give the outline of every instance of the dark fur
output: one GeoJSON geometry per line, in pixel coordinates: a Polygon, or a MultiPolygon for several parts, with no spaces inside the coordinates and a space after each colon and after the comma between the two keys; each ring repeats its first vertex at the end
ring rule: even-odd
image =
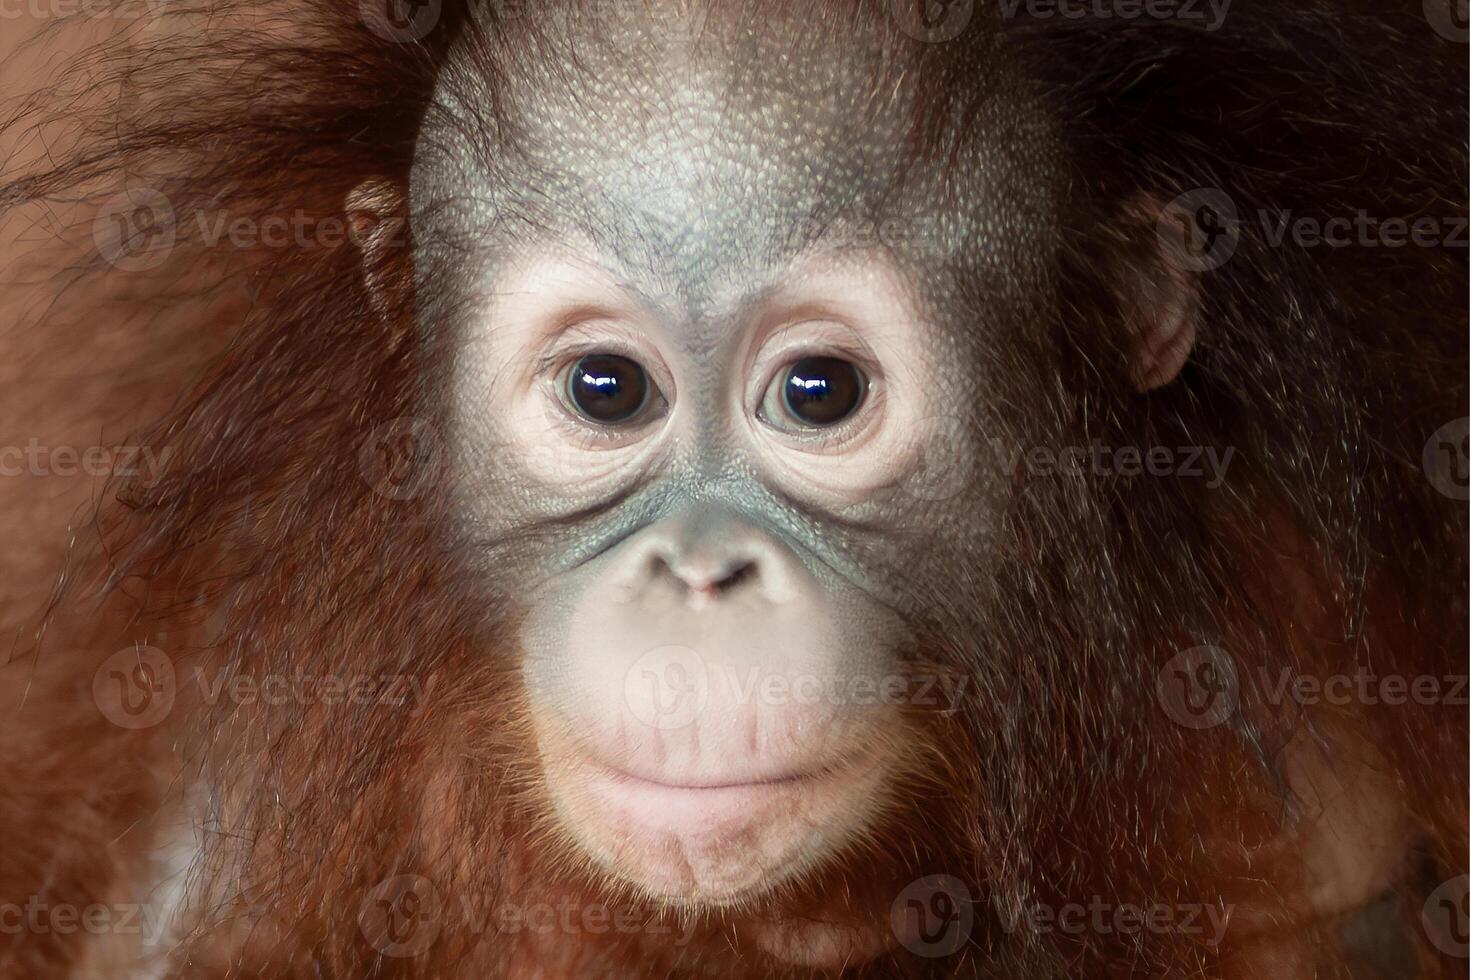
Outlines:
{"type": "MultiPolygon", "coordinates": [[[[1405,929],[1415,934],[1424,890],[1466,868],[1466,711],[1448,706],[1334,718],[1258,711],[1250,687],[1239,723],[1201,734],[1170,725],[1152,697],[1157,667],[1184,646],[1219,641],[1249,665],[1446,675],[1466,672],[1464,509],[1434,493],[1418,464],[1428,434],[1466,411],[1466,263],[1454,250],[1268,247],[1254,214],[1464,215],[1465,48],[1435,37],[1413,5],[1237,3],[1218,33],[1167,23],[1012,23],[1007,30],[1056,111],[1075,171],[1054,319],[998,355],[1053,381],[1007,419],[1019,443],[1237,447],[1239,469],[1219,492],[1185,480],[1017,480],[999,604],[978,610],[957,582],[933,604],[928,657],[977,679],[961,715],[931,721],[935,767],[922,810],[886,829],[825,880],[795,887],[757,918],[803,907],[804,889],[879,891],[926,872],[959,874],[979,899],[974,944],[948,960],[887,957],[857,972],[874,976],[1220,976],[1228,954],[1185,936],[1054,938],[1004,931],[999,913],[1097,895],[1129,902],[1239,904],[1266,879],[1286,893],[1294,869],[1248,866],[1233,845],[1292,827],[1293,805],[1278,780],[1277,755],[1290,733],[1317,724],[1330,745],[1341,722],[1381,749],[1415,815],[1425,867],[1404,867],[1405,929]],[[1164,200],[1199,185],[1226,189],[1248,219],[1235,259],[1201,278],[1204,311],[1197,348],[1179,381],[1147,397],[1134,394],[1122,369],[1117,270],[1145,262],[1152,231],[1124,207],[1141,192],[1164,200]],[[1281,599],[1280,582],[1308,581],[1309,608],[1281,599]]],[[[150,774],[162,741],[100,724],[78,678],[130,641],[166,648],[181,671],[200,663],[236,674],[393,672],[432,681],[427,711],[178,708],[174,718],[192,770],[221,790],[200,882],[228,868],[240,891],[214,895],[177,970],[190,977],[500,976],[518,956],[573,975],[774,975],[780,968],[751,951],[740,920],[700,922],[693,944],[675,949],[655,935],[536,948],[500,938],[486,922],[451,914],[431,950],[408,960],[379,957],[358,929],[358,912],[375,883],[395,873],[425,874],[453,907],[596,893],[543,829],[520,734],[513,653],[495,645],[514,606],[514,584],[471,579],[445,530],[446,473],[410,502],[379,497],[362,478],[359,453],[374,427],[404,415],[437,419],[446,356],[412,320],[407,248],[390,249],[378,274],[397,284],[398,309],[375,308],[353,248],[235,252],[186,238],[147,280],[188,292],[247,286],[255,302],[237,323],[196,325],[230,341],[145,439],[176,452],[157,486],[111,486],[48,620],[35,662],[60,665],[34,711],[0,730],[1,832],[25,847],[0,858],[0,898],[94,901],[132,873],[164,788],[150,774]]],[[[145,95],[98,119],[83,151],[0,186],[0,206],[75,195],[127,174],[165,192],[179,213],[337,215],[348,190],[370,175],[404,183],[418,126],[458,12],[419,45],[386,44],[361,26],[355,4],[279,10],[312,26],[286,29],[258,4],[240,26],[220,0],[204,40],[86,53],[85,63],[145,95]]],[[[879,37],[939,95],[913,132],[918,155],[942,161],[968,99],[962,45],[905,42],[878,4],[813,9],[812,29],[879,37]]],[[[61,936],[21,936],[0,945],[7,976],[61,976],[78,950],[61,936]]],[[[1349,969],[1331,924],[1311,924],[1328,977],[1349,969]]],[[[96,260],[81,272],[102,291],[139,286],[96,260]]],[[[1460,965],[1415,942],[1424,975],[1454,975],[1460,965]]],[[[59,108],[42,94],[9,122],[25,127],[59,108]]],[[[532,46],[535,15],[490,27],[532,46]]],[[[161,308],[138,342],[180,331],[161,308]]]]}

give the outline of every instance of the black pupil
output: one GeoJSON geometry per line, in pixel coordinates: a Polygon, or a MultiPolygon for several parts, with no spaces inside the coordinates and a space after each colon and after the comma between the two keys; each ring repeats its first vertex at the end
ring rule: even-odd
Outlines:
{"type": "Polygon", "coordinates": [[[863,396],[864,384],[862,376],[854,365],[841,359],[828,357],[813,357],[800,360],[788,369],[784,385],[784,397],[787,408],[795,419],[811,426],[829,426],[846,418],[856,409],[863,396]]]}
{"type": "Polygon", "coordinates": [[[625,422],[637,414],[646,401],[649,389],[648,379],[640,365],[630,359],[616,355],[594,354],[583,358],[574,365],[568,383],[569,395],[575,408],[590,420],[606,424],[625,422]]]}

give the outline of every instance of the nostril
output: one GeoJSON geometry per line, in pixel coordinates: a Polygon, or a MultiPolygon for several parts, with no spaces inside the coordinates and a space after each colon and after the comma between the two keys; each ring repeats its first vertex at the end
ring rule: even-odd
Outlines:
{"type": "Polygon", "coordinates": [[[751,560],[739,559],[702,560],[696,558],[672,560],[657,554],[653,559],[653,571],[656,576],[667,576],[676,580],[687,590],[706,595],[712,595],[729,591],[753,581],[757,575],[757,563],[751,560]]]}
{"type": "MultiPolygon", "coordinates": [[[[742,584],[747,584],[755,578],[757,571],[756,562],[745,560],[728,561],[706,580],[702,590],[709,592],[728,591],[742,584]]],[[[691,582],[691,587],[696,587],[691,582]]]]}

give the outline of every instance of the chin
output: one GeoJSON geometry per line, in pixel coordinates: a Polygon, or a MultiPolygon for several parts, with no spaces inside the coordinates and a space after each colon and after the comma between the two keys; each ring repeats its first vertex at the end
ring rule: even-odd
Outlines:
{"type": "Polygon", "coordinates": [[[542,755],[546,784],[559,825],[602,872],[653,902],[685,910],[751,907],[816,870],[878,822],[892,765],[880,751],[868,752],[841,763],[809,771],[671,780],[648,774],[636,774],[568,749],[551,749],[542,755]]]}

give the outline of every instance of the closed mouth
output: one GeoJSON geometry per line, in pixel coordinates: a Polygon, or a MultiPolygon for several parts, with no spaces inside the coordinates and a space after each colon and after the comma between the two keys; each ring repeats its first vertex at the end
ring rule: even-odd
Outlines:
{"type": "Polygon", "coordinates": [[[653,789],[699,791],[709,791],[770,786],[775,787],[809,781],[822,776],[825,771],[800,772],[744,779],[706,780],[693,779],[667,780],[641,776],[614,766],[592,763],[613,779],[627,783],[635,787],[641,786],[653,789]]]}

